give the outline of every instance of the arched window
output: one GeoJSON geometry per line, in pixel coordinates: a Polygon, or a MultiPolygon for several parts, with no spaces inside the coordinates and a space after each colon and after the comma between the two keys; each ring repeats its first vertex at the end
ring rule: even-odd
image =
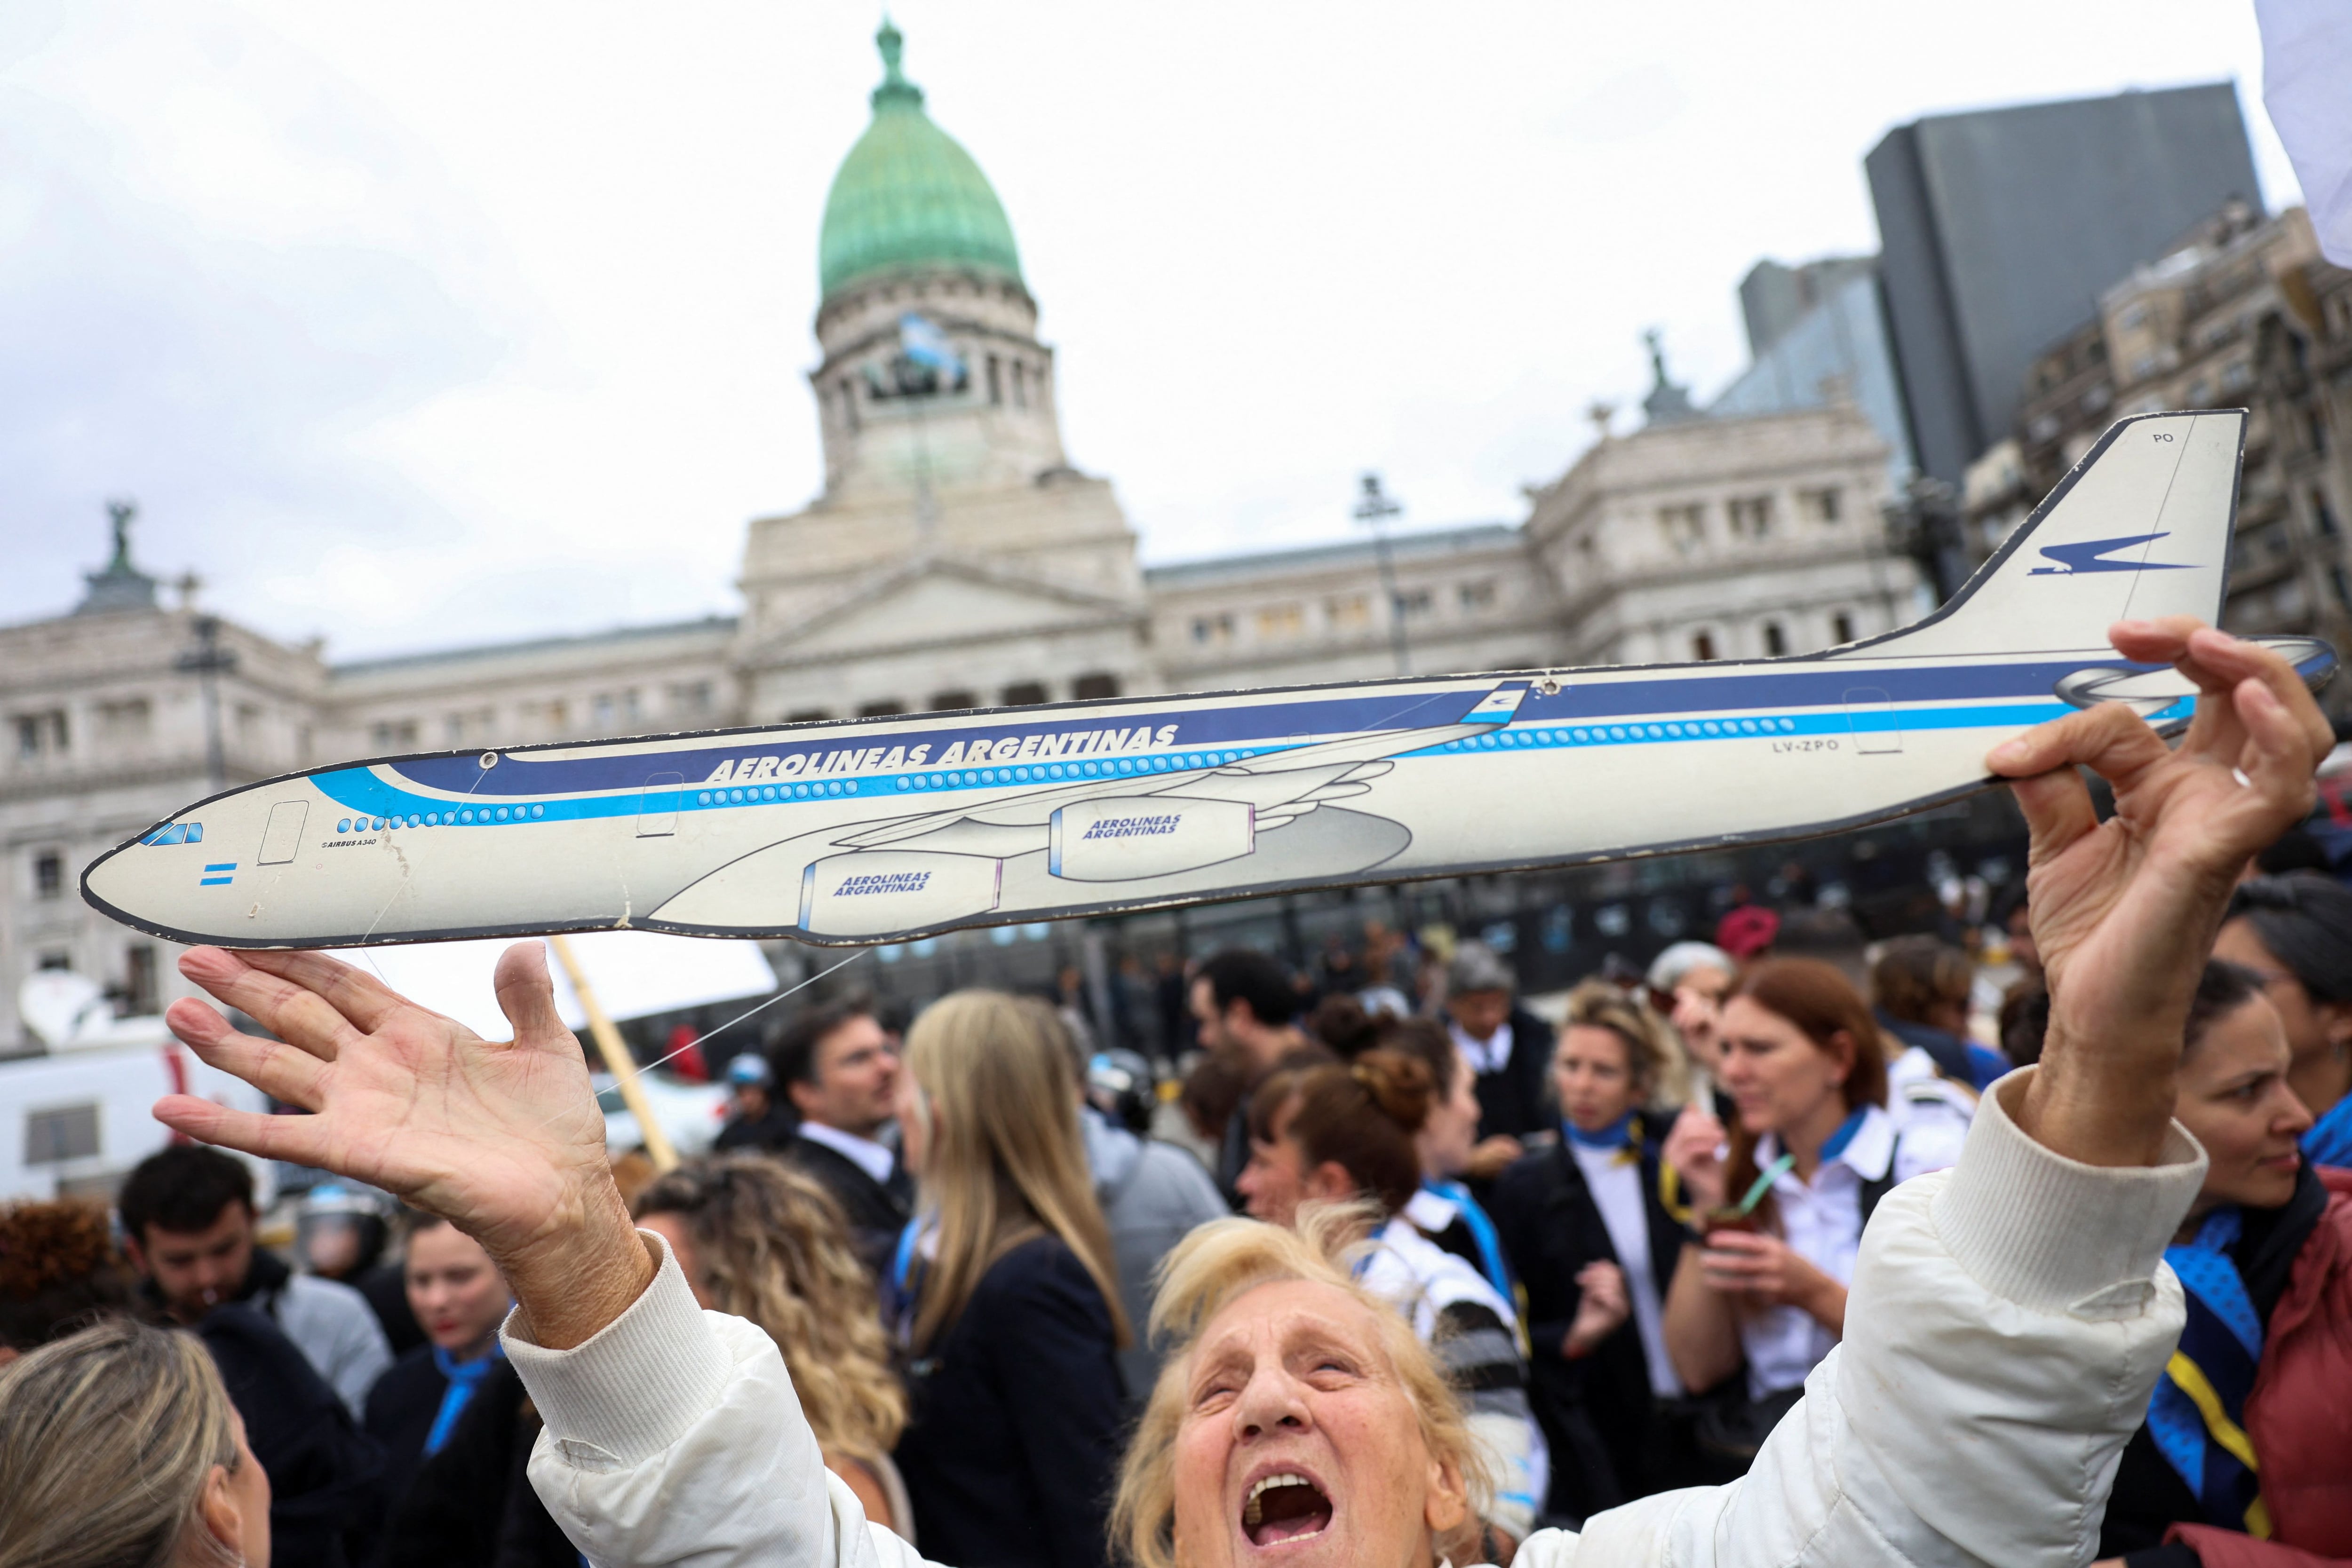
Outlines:
{"type": "Polygon", "coordinates": [[[1767,622],[1763,624],[1762,631],[1765,652],[1768,656],[1776,656],[1783,654],[1788,651],[1785,632],[1778,622],[1767,622]]]}

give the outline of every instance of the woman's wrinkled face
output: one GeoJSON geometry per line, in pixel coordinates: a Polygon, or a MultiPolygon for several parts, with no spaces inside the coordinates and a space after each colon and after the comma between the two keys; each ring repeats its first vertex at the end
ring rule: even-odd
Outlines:
{"type": "Polygon", "coordinates": [[[1333,1286],[1306,1281],[1265,1284],[1234,1300],[1207,1325],[1187,1362],[1182,1396],[1185,1402],[1174,1447],[1175,1556],[1187,1568],[1265,1564],[1288,1568],[1424,1568],[1434,1560],[1433,1541],[1464,1522],[1468,1507],[1461,1476],[1428,1454],[1416,1409],[1386,1353],[1373,1309],[1333,1286]]]}
{"type": "Polygon", "coordinates": [[[1433,1105],[1416,1138],[1416,1150],[1424,1176],[1451,1177],[1467,1168],[1475,1145],[1481,1109],[1475,1092],[1475,1071],[1467,1058],[1457,1052],[1454,1057],[1453,1080],[1444,1097],[1433,1105]]]}
{"type": "Polygon", "coordinates": [[[1722,1013],[1719,1085],[1734,1100],[1742,1125],[1754,1136],[1801,1126],[1821,1111],[1826,1100],[1840,1099],[1848,1066],[1843,1055],[1822,1050],[1794,1023],[1765,1009],[1749,997],[1739,996],[1727,1002],[1722,1013]]]}
{"type": "Polygon", "coordinates": [[[2205,1148],[2210,1164],[2199,1202],[2201,1209],[2231,1202],[2258,1207],[2277,1207],[2292,1197],[2300,1164],[2298,1141],[2313,1119],[2285,1081],[2292,1055],[2277,1009],[2263,996],[2213,1020],[2181,1063],[2175,1114],[2205,1148]]]}
{"type": "Polygon", "coordinates": [[[1591,1025],[1571,1025],[1561,1032],[1552,1066],[1554,1088],[1565,1118],[1583,1133],[1601,1133],[1634,1108],[1639,1095],[1629,1065],[1630,1050],[1625,1040],[1612,1030],[1591,1025]]]}

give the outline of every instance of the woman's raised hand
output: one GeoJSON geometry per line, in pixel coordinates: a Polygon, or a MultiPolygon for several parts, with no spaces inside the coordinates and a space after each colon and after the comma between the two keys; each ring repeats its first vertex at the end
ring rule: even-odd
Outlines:
{"type": "Polygon", "coordinates": [[[2117,623],[2109,632],[2116,651],[2137,662],[2174,664],[2200,689],[2195,718],[2176,749],[2123,704],[2102,705],[2037,727],[1997,747],[1986,759],[1991,771],[2009,778],[2031,828],[2029,883],[2033,933],[2048,974],[2053,1009],[2042,1062],[2018,1113],[2021,1126],[2051,1149],[2091,1164],[2149,1164],[2162,1150],[2188,1007],[2231,887],[2248,858],[2308,813],[2314,799],[2312,778],[2334,736],[2296,672],[2275,653],[2178,617],[2117,623]],[[2116,810],[2102,823],[2077,766],[2088,767],[2114,787],[2116,810]]]}
{"type": "Polygon", "coordinates": [[[325,1168],[392,1192],[477,1237],[506,1272],[540,1342],[560,1349],[586,1337],[628,1305],[651,1274],[611,1177],[599,1113],[581,1047],[556,1012],[541,943],[511,946],[499,959],[493,984],[516,1038],[497,1043],[404,998],[364,972],[320,953],[194,948],[180,959],[181,972],[220,1001],[253,1016],[278,1040],[239,1034],[215,1008],[189,998],[171,1005],[168,1026],[205,1061],[310,1113],[270,1117],[180,1094],[157,1103],[157,1119],[194,1138],[260,1155],[325,1168]]]}

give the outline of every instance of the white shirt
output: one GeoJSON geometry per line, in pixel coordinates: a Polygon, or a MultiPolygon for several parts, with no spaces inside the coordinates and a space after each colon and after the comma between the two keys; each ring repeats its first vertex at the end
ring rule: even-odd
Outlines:
{"type": "Polygon", "coordinates": [[[1480,1041],[1468,1035],[1457,1023],[1449,1023],[1449,1033],[1457,1049],[1471,1064],[1475,1073],[1483,1077],[1499,1071],[1508,1063],[1513,1042],[1513,1032],[1508,1021],[1497,1025],[1494,1033],[1487,1040],[1480,1041]]]}
{"type": "Polygon", "coordinates": [[[1624,1280],[1653,1392],[1662,1397],[1679,1397],[1684,1391],[1664,1342],[1662,1298],[1652,1260],[1641,1165],[1638,1160],[1620,1157],[1628,1151],[1587,1146],[1570,1138],[1568,1145],[1597,1207],[1624,1280]]]}
{"type": "Polygon", "coordinates": [[[887,1184],[895,1166],[895,1152],[881,1143],[856,1135],[824,1124],[807,1120],[800,1126],[798,1134],[833,1149],[854,1162],[878,1184],[887,1184]]]}
{"type": "MultiPolygon", "coordinates": [[[[1906,1145],[1897,1160],[1897,1125],[1885,1110],[1870,1105],[1859,1128],[1836,1157],[1821,1163],[1809,1182],[1800,1180],[1792,1171],[1782,1175],[1771,1187],[1784,1241],[1800,1256],[1842,1284],[1851,1286],[1864,1223],[1860,1205],[1862,1185],[1883,1178],[1893,1164],[1897,1183],[1936,1166],[1933,1155],[1923,1165],[1906,1145]]],[[[1739,1333],[1748,1365],[1748,1392],[1752,1399],[1798,1385],[1839,1341],[1837,1336],[1800,1307],[1785,1304],[1743,1312],[1739,1333]]],[[[1759,1139],[1755,1155],[1759,1166],[1768,1166],[1781,1154],[1776,1134],[1759,1139]]]]}

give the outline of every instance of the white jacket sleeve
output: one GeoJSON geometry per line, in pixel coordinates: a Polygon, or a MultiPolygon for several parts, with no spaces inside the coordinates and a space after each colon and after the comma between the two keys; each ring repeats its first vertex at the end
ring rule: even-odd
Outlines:
{"type": "Polygon", "coordinates": [[[659,1261],[656,1278],[637,1301],[589,1342],[565,1352],[532,1344],[520,1313],[509,1316],[501,1337],[545,1424],[528,1465],[532,1486],[568,1537],[596,1568],[677,1563],[711,1568],[920,1568],[920,1558],[893,1533],[867,1521],[853,1491],[826,1471],[774,1342],[746,1320],[700,1310],[664,1242],[651,1232],[639,1233],[659,1261]]]}
{"type": "Polygon", "coordinates": [[[2204,1154],[2176,1123],[2158,1166],[2120,1169],[2086,1166],[2043,1149],[2018,1130],[2011,1116],[2031,1071],[2011,1074],[1985,1096],[1957,1168],[1900,1185],[1881,1203],[1865,1235],[1849,1301],[1845,1340],[1808,1377],[1805,1397],[1771,1434],[1746,1479],[1729,1486],[1663,1494],[1593,1517],[1582,1536],[1541,1532],[1521,1548],[1520,1568],[1769,1568],[2089,1563],[2122,1448],[2137,1427],[2184,1320],[2181,1291],[2160,1258],[2203,1181],[2204,1154]]]}
{"type": "MultiPolygon", "coordinates": [[[[2009,1114],[2031,1077],[2021,1071],[1986,1095],[1957,1168],[1898,1186],[1880,1205],[1865,1236],[1849,1301],[1846,1341],[1812,1372],[1805,1397],[1772,1434],[1743,1482],[1660,1495],[1594,1517],[1582,1537],[1540,1531],[1520,1548],[1519,1568],[1896,1568],[1916,1564],[2080,1564],[2089,1562],[2121,1449],[2137,1425],[2183,1322],[2182,1295],[2160,1257],[2203,1181],[2203,1153],[2176,1126],[2156,1167],[2107,1170],[2066,1160],[2030,1141],[2009,1114]]],[[[530,1463],[532,1484],[568,1535],[599,1568],[684,1563],[706,1568],[920,1568],[915,1552],[866,1520],[847,1487],[828,1479],[773,1343],[748,1322],[698,1310],[665,1247],[646,1235],[663,1260],[656,1280],[618,1321],[571,1352],[541,1349],[509,1319],[507,1348],[547,1424],[530,1463]]]]}

